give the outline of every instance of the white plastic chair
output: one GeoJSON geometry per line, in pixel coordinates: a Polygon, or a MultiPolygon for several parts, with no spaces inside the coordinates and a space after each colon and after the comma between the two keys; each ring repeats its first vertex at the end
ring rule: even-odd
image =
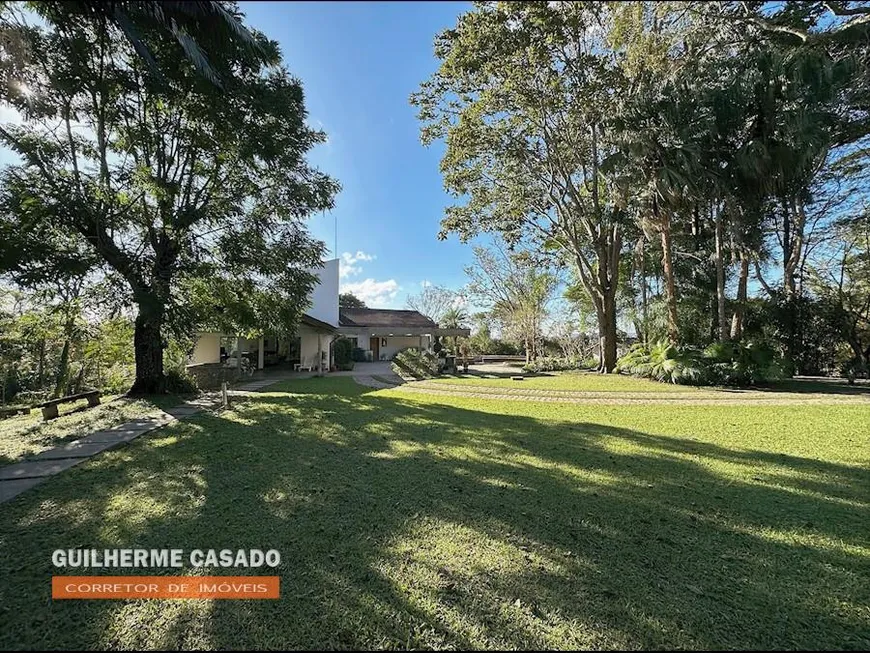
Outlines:
{"type": "Polygon", "coordinates": [[[298,363],[294,365],[294,371],[304,371],[313,372],[316,365],[316,355],[306,358],[298,363]]]}

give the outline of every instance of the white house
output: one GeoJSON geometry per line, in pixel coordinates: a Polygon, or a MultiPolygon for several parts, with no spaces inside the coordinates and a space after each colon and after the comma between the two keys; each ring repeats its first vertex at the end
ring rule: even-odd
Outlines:
{"type": "Polygon", "coordinates": [[[199,377],[202,385],[204,377],[213,377],[223,369],[239,368],[242,358],[246,358],[258,369],[278,364],[321,371],[330,370],[332,360],[332,344],[337,337],[345,336],[366,352],[367,360],[390,360],[398,351],[410,347],[431,349],[436,336],[469,335],[469,329],[441,329],[431,320],[414,310],[370,309],[340,309],[338,304],[339,288],[339,259],[324,261],[321,268],[312,270],[319,278],[309,297],[310,305],[297,326],[285,335],[265,334],[257,339],[245,339],[232,334],[208,332],[199,334],[187,368],[199,377]]]}

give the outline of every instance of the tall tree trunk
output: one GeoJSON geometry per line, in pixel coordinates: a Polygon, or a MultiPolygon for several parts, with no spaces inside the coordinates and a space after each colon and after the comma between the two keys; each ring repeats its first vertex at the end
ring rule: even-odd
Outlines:
{"type": "Polygon", "coordinates": [[[41,338],[39,342],[38,357],[38,386],[40,390],[43,388],[45,381],[45,363],[46,343],[45,338],[41,338]]]}
{"type": "Polygon", "coordinates": [[[798,296],[796,275],[803,251],[806,216],[803,204],[793,197],[783,201],[784,216],[783,221],[783,287],[785,298],[785,315],[786,347],[791,364],[796,372],[800,371],[798,344],[798,296]]]}
{"type": "Polygon", "coordinates": [[[602,311],[599,320],[600,369],[604,373],[612,373],[616,367],[617,355],[617,339],[615,293],[607,293],[602,301],[602,311]]]}
{"type": "Polygon", "coordinates": [[[740,255],[740,270],[739,275],[736,301],[731,323],[731,339],[738,340],[742,337],[743,325],[743,321],[747,299],[747,293],[749,270],[749,256],[747,252],[741,250],[740,255]]]}
{"type": "Polygon", "coordinates": [[[649,344],[649,328],[648,305],[648,288],[645,270],[645,248],[641,246],[641,276],[640,280],[641,290],[642,312],[642,323],[643,329],[642,340],[644,344],[649,344]]]}
{"type": "Polygon", "coordinates": [[[718,337],[721,342],[727,341],[729,337],[729,332],[726,311],[725,268],[723,258],[724,254],[723,249],[723,228],[722,207],[714,207],[715,243],[716,284],[717,288],[718,337]]]}
{"type": "Polygon", "coordinates": [[[66,319],[64,325],[64,340],[57,372],[53,396],[60,397],[64,395],[68,385],[69,367],[69,356],[72,337],[75,324],[72,312],[72,307],[68,304],[66,308],[66,319]]]}
{"type": "Polygon", "coordinates": [[[163,319],[164,319],[162,304],[149,300],[139,302],[139,311],[135,321],[134,340],[135,365],[136,369],[135,381],[129,392],[130,395],[141,395],[160,394],[165,392],[165,379],[163,369],[163,352],[164,346],[162,334],[163,319]]]}
{"type": "Polygon", "coordinates": [[[663,273],[665,280],[667,311],[667,321],[668,339],[675,344],[679,338],[679,329],[675,280],[675,274],[673,266],[673,253],[672,249],[670,216],[666,213],[665,217],[659,222],[661,233],[663,273]]]}
{"type": "Polygon", "coordinates": [[[62,348],[53,394],[55,398],[63,396],[67,385],[69,366],[69,357],[70,339],[66,337],[62,348]]]}

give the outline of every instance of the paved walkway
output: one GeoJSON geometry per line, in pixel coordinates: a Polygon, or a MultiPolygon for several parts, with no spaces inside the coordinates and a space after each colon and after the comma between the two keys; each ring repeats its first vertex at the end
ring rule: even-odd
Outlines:
{"type": "Polygon", "coordinates": [[[389,377],[380,375],[376,377],[369,375],[358,375],[353,376],[354,380],[358,383],[362,385],[376,389],[382,389],[393,388],[403,383],[402,379],[394,374],[389,377]]]}
{"type": "MultiPolygon", "coordinates": [[[[139,437],[177,420],[183,419],[220,405],[220,393],[210,393],[165,410],[154,417],[138,419],[104,430],[96,431],[76,440],[43,452],[23,462],[0,467],[0,503],[6,502],[50,477],[75,466],[104,451],[124,446],[139,437]]],[[[242,396],[289,378],[298,378],[299,375],[277,375],[257,379],[230,390],[230,396],[242,396]]]]}

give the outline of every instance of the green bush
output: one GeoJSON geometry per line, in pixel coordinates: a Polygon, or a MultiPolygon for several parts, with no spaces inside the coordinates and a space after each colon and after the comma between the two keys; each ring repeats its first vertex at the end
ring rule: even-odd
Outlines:
{"type": "Polygon", "coordinates": [[[713,343],[702,352],[692,348],[676,346],[664,341],[648,347],[642,344],[635,344],[617,363],[618,371],[663,382],[691,385],[751,385],[767,383],[779,380],[784,376],[782,361],[774,349],[765,343],[713,343]]]}
{"type": "Polygon", "coordinates": [[[51,391],[47,390],[29,390],[18,392],[16,396],[16,403],[18,404],[30,406],[43,402],[49,399],[51,395],[51,391]]]}
{"type": "Polygon", "coordinates": [[[165,373],[167,391],[172,394],[194,394],[198,392],[198,387],[196,378],[185,371],[181,371],[177,369],[170,369],[165,373]]]}
{"type": "Polygon", "coordinates": [[[102,381],[102,389],[109,394],[124,394],[131,386],[135,377],[135,372],[134,367],[125,363],[115,363],[105,371],[102,381]]]}
{"type": "Polygon", "coordinates": [[[439,362],[437,357],[432,353],[414,348],[409,348],[400,351],[394,356],[391,365],[393,371],[404,379],[409,380],[416,380],[432,378],[439,374],[439,362]]]}
{"type": "Polygon", "coordinates": [[[767,344],[759,342],[739,343],[714,343],[705,349],[704,354],[707,365],[710,383],[724,385],[748,385],[763,384],[782,379],[784,375],[783,364],[777,352],[767,344]]]}
{"type": "Polygon", "coordinates": [[[631,347],[627,353],[616,362],[618,371],[659,381],[677,384],[696,385],[702,384],[706,381],[705,372],[700,353],[695,350],[687,348],[681,349],[665,341],[654,344],[652,348],[640,343],[631,347]]]}
{"type": "Polygon", "coordinates": [[[552,357],[542,357],[523,365],[523,371],[532,373],[583,369],[588,367],[585,360],[578,358],[552,357]]]}
{"type": "Polygon", "coordinates": [[[352,370],[354,365],[353,357],[353,343],[347,338],[341,337],[333,342],[333,352],[335,364],[338,370],[352,370]]]}
{"type": "Polygon", "coordinates": [[[351,357],[354,362],[366,362],[366,353],[364,349],[360,347],[353,347],[351,357]]]}

